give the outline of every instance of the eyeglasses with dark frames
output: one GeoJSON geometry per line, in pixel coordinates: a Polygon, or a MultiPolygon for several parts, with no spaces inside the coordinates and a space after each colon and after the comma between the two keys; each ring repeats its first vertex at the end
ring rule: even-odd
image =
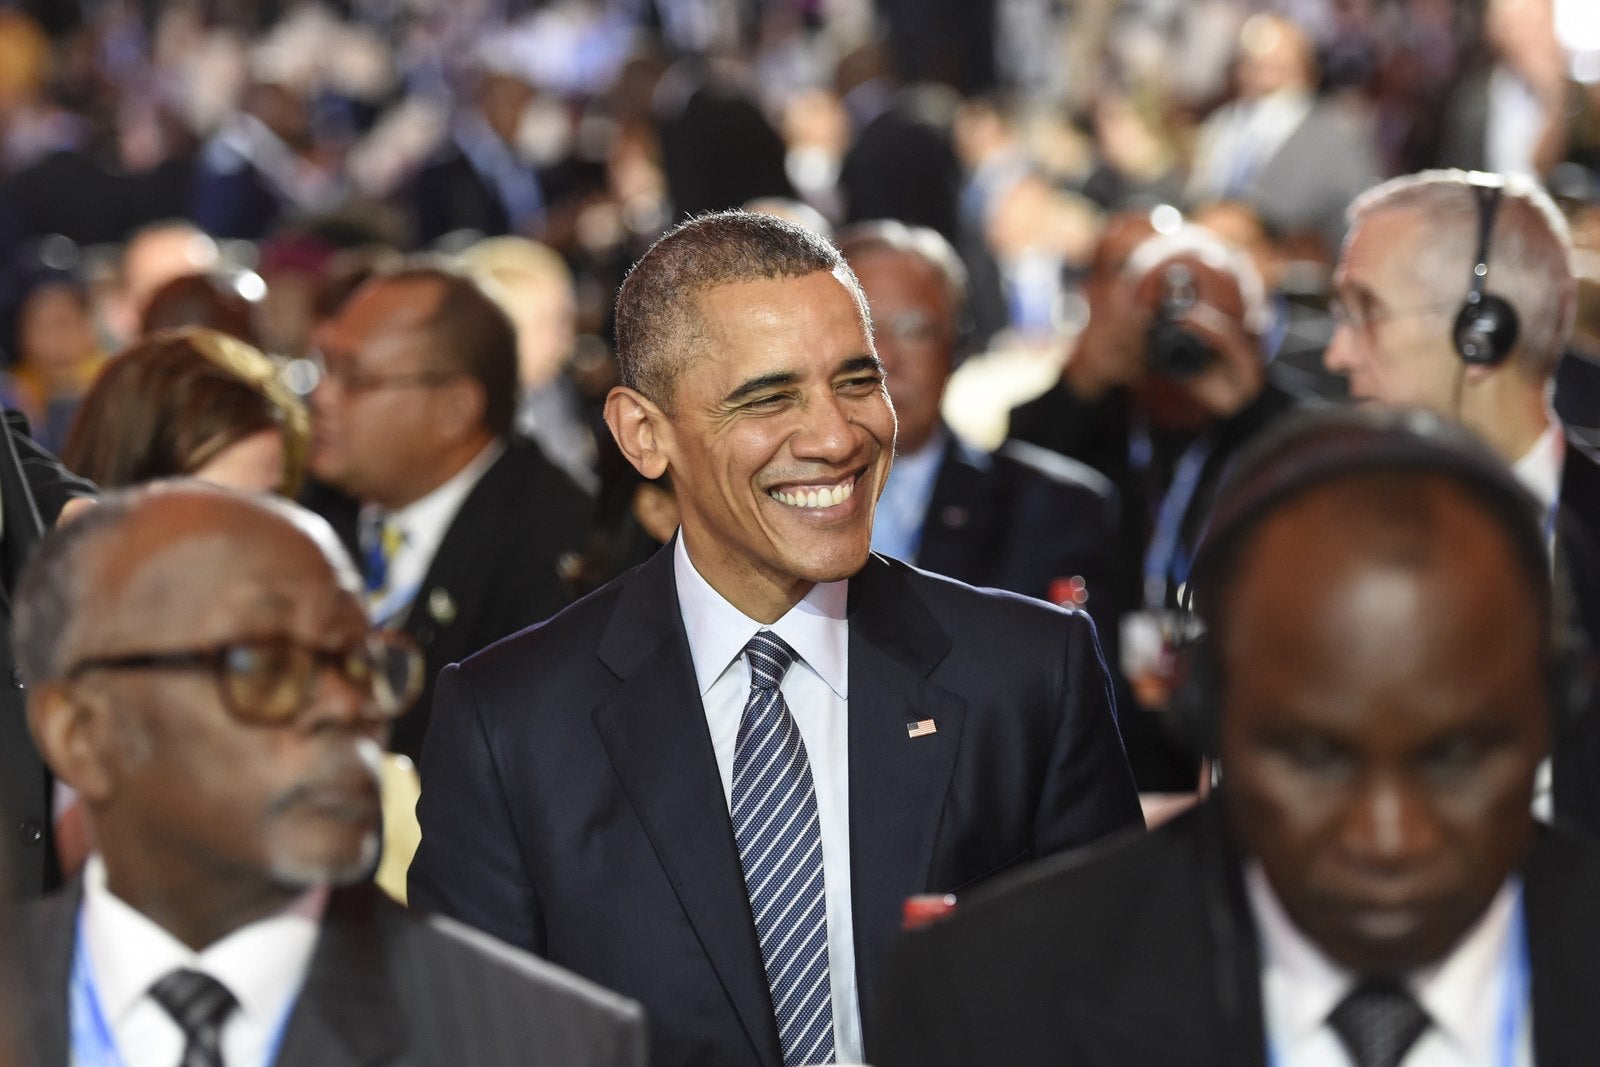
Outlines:
{"type": "Polygon", "coordinates": [[[313,349],[304,356],[287,362],[281,373],[285,382],[298,396],[307,397],[323,382],[335,382],[344,393],[356,393],[395,388],[416,387],[432,388],[465,374],[462,370],[439,369],[389,374],[370,373],[355,369],[331,366],[322,352],[313,349]]]}
{"type": "Polygon", "coordinates": [[[129,653],[92,657],[77,662],[64,673],[69,682],[96,670],[199,670],[211,672],[228,713],[243,721],[279,725],[293,721],[306,706],[321,670],[332,669],[347,683],[365,694],[364,713],[387,720],[404,712],[421,691],[424,679],[423,653],[402,632],[370,631],[359,643],[339,649],[318,649],[282,637],[234,641],[200,649],[129,653]]]}

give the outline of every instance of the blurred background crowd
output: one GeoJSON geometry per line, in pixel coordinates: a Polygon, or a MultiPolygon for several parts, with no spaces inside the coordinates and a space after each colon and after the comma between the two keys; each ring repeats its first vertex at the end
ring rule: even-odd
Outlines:
{"type": "MultiPolygon", "coordinates": [[[[287,385],[309,395],[320,367],[310,340],[367,278],[417,251],[445,256],[482,280],[515,320],[520,384],[516,424],[608,513],[638,497],[598,418],[616,374],[611,356],[612,300],[626,268],[670,225],[695,212],[753,204],[824,231],[887,218],[937,231],[958,253],[965,283],[942,417],[964,439],[985,450],[1017,437],[1097,466],[1122,495],[1119,574],[1103,600],[1160,607],[1139,569],[1180,450],[1173,449],[1148,515],[1130,498],[1128,466],[1162,468],[1160,430],[1191,442],[1197,424],[1163,426],[1159,394],[1141,401],[1151,427],[1105,427],[1048,406],[1052,389],[1087,404],[1131,380],[1114,365],[1115,287],[1139,241],[1195,222],[1247,259],[1265,287],[1258,301],[1240,276],[1241,326],[1261,355],[1272,397],[1341,396],[1345,383],[1322,366],[1334,325],[1328,294],[1351,199],[1385,177],[1438,166],[1534,176],[1546,185],[1572,225],[1580,290],[1577,331],[1556,380],[1555,409],[1577,435],[1600,425],[1600,5],[1585,0],[63,0],[0,4],[0,400],[28,414],[36,438],[86,473],[88,442],[71,447],[74,417],[108,357],[160,328],[200,324],[247,341],[278,362],[287,385]]],[[[563,562],[574,590],[590,587],[638,554],[615,547],[563,562]]],[[[138,380],[105,391],[92,419],[113,419],[138,380]]],[[[293,461],[273,487],[293,493],[303,471],[293,461]]],[[[1083,599],[1071,585],[1049,590],[1057,600],[1083,599]]],[[[1252,419],[1262,383],[1246,389],[1252,419]]]]}

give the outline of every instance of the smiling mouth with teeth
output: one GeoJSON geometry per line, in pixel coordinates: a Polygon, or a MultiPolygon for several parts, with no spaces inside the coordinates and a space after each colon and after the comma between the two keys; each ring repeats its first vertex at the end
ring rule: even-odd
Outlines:
{"type": "Polygon", "coordinates": [[[788,506],[812,509],[828,508],[842,503],[853,495],[854,480],[848,480],[838,485],[816,489],[806,489],[792,492],[778,489],[769,490],[769,496],[788,506]]]}

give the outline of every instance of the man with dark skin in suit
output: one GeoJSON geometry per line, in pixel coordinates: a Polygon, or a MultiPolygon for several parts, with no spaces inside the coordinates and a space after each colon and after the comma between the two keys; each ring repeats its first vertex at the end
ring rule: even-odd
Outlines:
{"type": "Polygon", "coordinates": [[[908,940],[890,1001],[894,1051],[879,1058],[888,1067],[1053,1062],[1124,1067],[1161,1064],[1394,1065],[1581,1063],[1590,1055],[1596,1024],[1578,992],[1591,986],[1600,934],[1591,903],[1600,871],[1600,851],[1577,835],[1539,824],[1528,810],[1536,772],[1569,689],[1559,681],[1571,656],[1554,632],[1545,558],[1533,503],[1486,450],[1424,418],[1431,440],[1412,438],[1405,423],[1350,412],[1298,436],[1267,440],[1214,514],[1214,536],[1196,570],[1196,605],[1207,626],[1191,705],[1221,760],[1223,781],[1211,800],[1147,837],[1079,863],[1058,863],[959,907],[954,918],[908,940]],[[1141,933],[1112,939],[1098,931],[1133,929],[1141,933]]]}
{"type": "Polygon", "coordinates": [[[30,727],[53,771],[76,790],[92,819],[97,847],[80,882],[28,909],[22,923],[30,1044],[39,1063],[168,1063],[344,1062],[412,1055],[417,1063],[443,1062],[456,1042],[463,1062],[636,1063],[643,1046],[636,1010],[593,989],[557,988],[547,968],[520,956],[495,955],[428,920],[399,910],[364,883],[379,849],[378,757],[386,725],[414,699],[421,685],[421,654],[404,635],[369,629],[356,575],[326,523],[292,505],[181,482],[110,498],[40,546],[18,592],[16,640],[30,695],[30,727]]]}

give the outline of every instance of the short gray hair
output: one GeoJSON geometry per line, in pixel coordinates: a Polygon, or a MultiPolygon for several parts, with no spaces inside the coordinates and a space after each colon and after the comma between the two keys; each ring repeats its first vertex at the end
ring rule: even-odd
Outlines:
{"type": "Polygon", "coordinates": [[[769,279],[802,277],[819,271],[834,273],[852,292],[866,322],[866,306],[857,281],[837,249],[824,238],[796,224],[767,215],[735,210],[699,216],[683,223],[660,238],[630,270],[618,292],[615,317],[616,351],[622,382],[670,412],[678,379],[691,361],[685,349],[692,345],[701,325],[698,298],[705,291],[726,284],[769,279]]]}
{"type": "Polygon", "coordinates": [[[1516,175],[1482,175],[1460,170],[1429,170],[1389,180],[1363,193],[1350,205],[1350,242],[1359,226],[1378,214],[1410,211],[1417,219],[1424,238],[1414,244],[1413,274],[1436,291],[1443,301],[1456,292],[1465,300],[1478,243],[1480,222],[1479,189],[1491,185],[1501,187],[1489,249],[1486,289],[1506,300],[1516,312],[1520,327],[1514,354],[1525,370],[1543,379],[1553,374],[1570,338],[1575,314],[1577,288],[1572,267],[1572,243],[1567,223],[1549,195],[1532,178],[1516,175]]]}
{"type": "Polygon", "coordinates": [[[76,629],[83,615],[83,602],[91,572],[85,557],[109,536],[119,532],[143,490],[135,488],[110,493],[62,526],[47,533],[34,548],[22,572],[14,597],[13,645],[18,668],[26,685],[32,686],[45,681],[60,680],[72,665],[66,658],[77,648],[76,629]]]}
{"type": "Polygon", "coordinates": [[[968,298],[968,273],[959,255],[946,238],[932,228],[907,224],[897,220],[875,220],[851,225],[838,234],[837,243],[847,261],[873,251],[888,251],[917,256],[936,271],[950,298],[952,313],[958,317],[965,311],[968,298]]]}

